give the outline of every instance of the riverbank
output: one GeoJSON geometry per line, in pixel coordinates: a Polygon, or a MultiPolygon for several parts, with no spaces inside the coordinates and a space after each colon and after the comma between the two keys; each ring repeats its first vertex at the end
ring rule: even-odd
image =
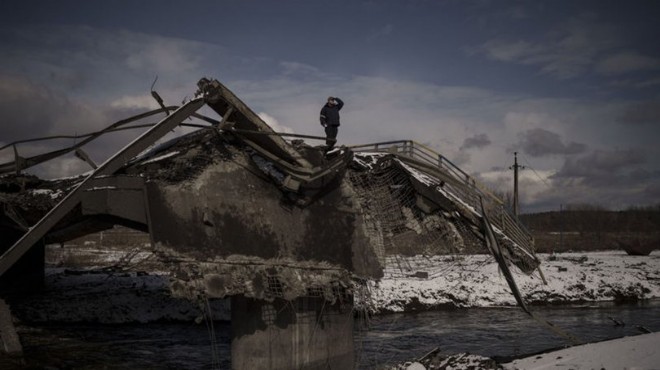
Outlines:
{"type": "MultiPolygon", "coordinates": [[[[12,312],[20,319],[31,322],[89,322],[113,324],[118,323],[168,321],[198,321],[210,315],[215,320],[230,320],[230,310],[228,300],[212,300],[208,306],[205,302],[192,302],[172,297],[168,288],[169,276],[150,260],[149,254],[133,256],[133,269],[119,271],[109,267],[111,262],[124,257],[115,252],[111,257],[105,255],[98,258],[96,269],[72,269],[53,267],[47,269],[45,289],[42,294],[11,299],[12,312]],[[101,259],[107,266],[97,265],[101,259]]],[[[365,307],[375,314],[422,311],[446,308],[515,306],[515,301],[493,258],[488,255],[438,256],[427,259],[389,257],[383,280],[367,282],[368,293],[356,295],[356,305],[365,307]]],[[[656,251],[649,256],[630,256],[618,250],[586,253],[539,254],[542,268],[548,284],[544,285],[538,273],[528,276],[518,273],[514,276],[527,303],[538,305],[613,301],[617,302],[660,299],[660,253],[656,251]]]]}
{"type": "MultiPolygon", "coordinates": [[[[442,308],[515,306],[516,302],[494,259],[488,255],[472,255],[458,257],[436,256],[429,259],[394,257],[389,257],[384,279],[369,282],[370,299],[366,304],[373,313],[407,312],[442,308]]],[[[656,251],[648,256],[629,256],[624,251],[609,251],[580,253],[538,254],[547,284],[544,284],[538,272],[529,276],[519,273],[514,274],[518,286],[526,302],[533,305],[613,301],[617,302],[655,299],[660,298],[660,252],[656,251]]]]}
{"type": "MultiPolygon", "coordinates": [[[[211,311],[214,320],[227,320],[231,317],[227,300],[212,301],[210,312],[203,303],[174,299],[169,293],[167,273],[146,254],[133,254],[129,260],[124,254],[105,251],[93,258],[85,251],[86,265],[96,265],[93,269],[50,267],[47,271],[47,285],[44,294],[12,302],[12,311],[26,324],[17,326],[27,352],[31,356],[39,355],[43,364],[90,364],[89,368],[108,363],[119,350],[125,360],[121,367],[162,367],[164,362],[178,368],[182,358],[204,364],[210,362],[209,343],[214,340],[207,334],[206,317],[211,311]],[[186,348],[158,363],[150,362],[161,348],[186,348]],[[116,261],[131,261],[118,270],[116,261]],[[98,326],[99,323],[128,325],[98,326]],[[80,351],[94,356],[80,356],[80,351]]],[[[587,341],[599,340],[636,333],[638,324],[654,331],[660,328],[651,318],[658,317],[656,307],[621,311],[621,306],[613,305],[609,308],[575,308],[558,304],[600,299],[604,301],[658,299],[659,254],[644,257],[632,257],[617,251],[540,255],[548,285],[544,285],[538,275],[530,277],[515,274],[524,296],[545,297],[557,307],[537,307],[535,311],[555,324],[587,341]],[[626,324],[618,327],[609,317],[626,324]],[[581,289],[571,288],[582,283],[581,289]]],[[[356,349],[364,359],[359,368],[382,369],[395,363],[420,356],[437,347],[466,368],[478,361],[488,361],[488,357],[529,353],[565,345],[565,341],[545,329],[518,309],[461,309],[408,314],[381,315],[369,319],[364,331],[356,330],[356,349]],[[459,355],[467,351],[479,355],[459,355]]],[[[379,313],[393,312],[397,309],[422,310],[445,307],[507,307],[515,304],[508,287],[492,259],[487,254],[460,257],[442,256],[430,260],[390,258],[384,280],[369,283],[371,308],[379,313]],[[419,294],[418,305],[400,304],[419,294]]],[[[215,323],[216,337],[226,336],[217,343],[227,361],[229,350],[229,322],[215,323]]]]}

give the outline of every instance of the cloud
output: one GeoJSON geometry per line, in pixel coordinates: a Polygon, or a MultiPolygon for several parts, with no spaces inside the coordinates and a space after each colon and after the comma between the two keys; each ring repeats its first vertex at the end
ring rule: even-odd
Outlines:
{"type": "Polygon", "coordinates": [[[519,134],[520,140],[519,145],[525,153],[533,157],[540,157],[548,155],[563,155],[578,154],[584,152],[587,147],[585,144],[573,142],[566,144],[563,143],[560,136],[553,132],[540,128],[534,128],[519,134]]]}
{"type": "Polygon", "coordinates": [[[93,107],[70,99],[60,91],[56,91],[43,84],[33,82],[29,79],[18,76],[0,75],[0,142],[8,143],[16,140],[65,133],[70,134],[91,131],[99,127],[104,116],[93,107]]]}
{"type": "Polygon", "coordinates": [[[658,78],[646,79],[637,83],[635,86],[635,87],[640,88],[645,88],[660,85],[660,77],[658,78]]]}
{"type": "Polygon", "coordinates": [[[610,81],[609,85],[618,89],[623,88],[630,89],[628,88],[641,89],[647,89],[649,90],[654,87],[660,85],[660,77],[656,78],[648,78],[647,76],[641,77],[621,79],[610,81]]]}
{"type": "Polygon", "coordinates": [[[617,119],[617,121],[623,124],[636,125],[651,124],[660,125],[660,99],[658,100],[652,100],[630,104],[621,114],[617,119]]]}
{"type": "Polygon", "coordinates": [[[150,110],[157,109],[160,107],[154,98],[150,95],[142,94],[144,95],[123,96],[111,102],[110,106],[114,108],[131,109],[139,109],[150,110]]]}
{"type": "Polygon", "coordinates": [[[119,45],[124,46],[122,51],[126,54],[125,61],[126,65],[132,69],[149,71],[155,74],[166,74],[199,69],[200,61],[199,50],[203,48],[203,44],[194,41],[171,38],[160,37],[152,35],[129,33],[125,31],[117,36],[119,45]]]}
{"type": "Polygon", "coordinates": [[[385,38],[392,34],[394,27],[392,24],[387,24],[379,28],[371,31],[366,38],[367,41],[373,41],[381,38],[385,38]]]}
{"type": "Polygon", "coordinates": [[[28,80],[10,76],[0,76],[0,141],[6,143],[21,139],[27,134],[39,133],[46,135],[53,124],[53,118],[48,114],[62,106],[66,106],[68,102],[42,86],[37,85],[28,80]],[[34,109],[35,104],[40,109],[34,109]]]}
{"type": "Polygon", "coordinates": [[[116,94],[113,98],[118,99],[123,95],[135,95],[135,91],[147,91],[156,76],[160,77],[157,88],[163,91],[179,90],[184,86],[189,90],[193,90],[195,81],[214,68],[223,68],[230,64],[234,67],[226,69],[234,74],[253,65],[228,54],[224,48],[209,43],[124,30],[107,30],[83,26],[26,25],[10,31],[0,29],[0,35],[14,39],[13,44],[0,44],[0,70],[13,75],[29,75],[32,80],[66,89],[71,95],[75,94],[89,100],[116,94]]]}
{"type": "Polygon", "coordinates": [[[282,73],[286,76],[297,74],[300,75],[319,75],[321,71],[317,68],[303,63],[287,61],[283,61],[279,63],[279,64],[283,71],[282,73]]]}
{"type": "Polygon", "coordinates": [[[624,51],[609,56],[600,61],[596,66],[596,71],[605,75],[617,75],[640,71],[655,70],[660,69],[660,58],[655,58],[643,55],[634,51],[624,51]]]}
{"type": "MultiPolygon", "coordinates": [[[[108,126],[115,121],[141,113],[145,109],[129,108],[127,104],[117,104],[113,107],[97,106],[68,96],[65,92],[54,90],[49,86],[33,82],[27,78],[0,75],[0,146],[15,141],[57,135],[80,135],[97,131],[108,126]]],[[[136,137],[141,132],[132,130],[108,134],[85,146],[84,150],[94,159],[101,162],[136,137]]],[[[44,177],[61,177],[80,173],[81,169],[87,170],[88,166],[70,154],[29,169],[28,172],[44,177]]],[[[19,155],[26,157],[70,146],[83,139],[56,139],[16,144],[19,155]]],[[[14,160],[13,147],[0,151],[0,161],[4,163],[14,160]]]]}
{"type": "Polygon", "coordinates": [[[589,17],[579,16],[570,19],[545,35],[544,39],[538,40],[521,39],[515,40],[503,38],[488,40],[480,45],[466,48],[469,54],[483,55],[492,60],[539,67],[542,73],[564,79],[573,78],[584,73],[592,68],[600,54],[621,44],[621,37],[610,27],[594,23],[589,17]]]}
{"type": "MultiPolygon", "coordinates": [[[[619,150],[615,151],[597,151],[579,160],[567,160],[563,168],[556,174],[552,176],[553,188],[547,192],[545,197],[548,202],[568,204],[573,203],[601,205],[611,209],[622,209],[632,205],[647,205],[660,203],[660,194],[654,191],[660,187],[660,172],[643,170],[638,166],[646,162],[644,154],[633,150],[619,150]]],[[[540,202],[537,206],[542,207],[544,202],[540,202]]]]}
{"type": "MultiPolygon", "coordinates": [[[[5,77],[0,82],[0,139],[5,140],[51,133],[77,133],[93,131],[115,121],[155,107],[155,103],[148,93],[156,69],[161,72],[157,89],[167,104],[176,104],[194,91],[197,79],[202,76],[216,77],[278,131],[325,136],[317,116],[327,96],[339,96],[347,103],[341,112],[340,143],[346,145],[395,140],[411,139],[430,146],[471,174],[487,173],[492,167],[507,168],[512,160],[507,148],[518,146],[534,160],[536,171],[544,177],[564,170],[560,175],[547,180],[549,188],[530,171],[523,171],[521,182],[527,189],[523,199],[531,206],[559,204],[564,193],[576,198],[589,192],[589,174],[577,176],[599,156],[592,153],[566,164],[562,155],[586,154],[586,148],[603,148],[639,142],[650,173],[654,173],[660,153],[656,146],[634,139],[652,129],[647,126],[623,130],[621,123],[641,123],[656,113],[641,113],[652,108],[653,102],[639,107],[618,99],[546,98],[470,86],[461,86],[406,80],[394,75],[383,77],[347,73],[336,75],[316,66],[292,59],[283,61],[260,57],[245,57],[217,45],[123,31],[65,27],[63,36],[50,29],[26,32],[7,58],[0,58],[0,71],[5,77]],[[160,61],[172,52],[176,63],[160,61]],[[24,126],[8,125],[3,122],[19,122],[24,126]],[[145,52],[141,45],[150,45],[145,52]]],[[[552,51],[553,35],[545,42],[526,40],[492,51],[496,57],[513,63],[528,60],[529,65],[544,67],[546,62],[536,58],[552,51]]],[[[105,158],[119,143],[126,144],[137,132],[121,132],[86,149],[94,159],[105,158]]],[[[631,191],[632,175],[622,166],[612,187],[591,188],[593,193],[612,195],[614,188],[636,200],[642,196],[631,191]]],[[[43,171],[60,175],[63,170],[77,166],[73,160],[43,171]]],[[[654,177],[642,177],[640,172],[636,178],[645,189],[654,189],[654,177]]],[[[494,185],[509,189],[510,171],[501,171],[501,180],[494,185]]],[[[606,170],[597,173],[604,185],[606,170]]],[[[44,147],[26,146],[23,150],[40,150],[44,147]]],[[[0,45],[0,52],[9,50],[0,45]]]]}
{"type": "Polygon", "coordinates": [[[481,134],[477,134],[464,140],[460,148],[461,150],[465,150],[473,148],[481,149],[491,144],[491,142],[487,134],[483,133],[481,134]]]}
{"type": "Polygon", "coordinates": [[[584,178],[590,183],[604,185],[609,181],[611,182],[616,174],[632,168],[647,162],[647,156],[643,151],[636,149],[628,149],[624,150],[596,150],[587,155],[577,158],[570,157],[566,159],[562,168],[552,177],[557,178],[584,178]]]}
{"type": "Polygon", "coordinates": [[[286,126],[280,124],[278,120],[264,112],[260,112],[259,111],[258,116],[276,132],[293,133],[294,131],[290,128],[286,126]]]}
{"type": "MultiPolygon", "coordinates": [[[[548,192],[552,190],[552,182],[549,178],[555,171],[532,171],[530,168],[519,171],[519,193],[520,201],[523,206],[523,212],[527,212],[539,202],[544,202],[548,196],[548,192]]],[[[513,171],[508,168],[500,168],[478,174],[478,179],[503,196],[501,198],[512,197],[513,193],[513,171]]]]}
{"type": "Polygon", "coordinates": [[[495,39],[487,41],[478,47],[470,48],[470,50],[475,53],[480,53],[493,60],[507,62],[518,62],[524,64],[534,64],[533,57],[542,53],[546,50],[542,46],[526,41],[521,40],[513,41],[501,39],[495,39]]]}

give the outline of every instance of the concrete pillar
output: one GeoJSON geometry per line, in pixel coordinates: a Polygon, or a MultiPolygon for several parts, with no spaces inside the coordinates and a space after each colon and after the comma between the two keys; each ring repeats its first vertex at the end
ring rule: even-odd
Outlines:
{"type": "Polygon", "coordinates": [[[348,301],[332,303],[321,297],[304,297],[289,301],[280,298],[272,302],[247,298],[243,296],[234,296],[231,300],[231,319],[232,323],[231,344],[232,370],[267,369],[271,370],[284,369],[352,369],[356,366],[354,362],[352,300],[348,301]]]}

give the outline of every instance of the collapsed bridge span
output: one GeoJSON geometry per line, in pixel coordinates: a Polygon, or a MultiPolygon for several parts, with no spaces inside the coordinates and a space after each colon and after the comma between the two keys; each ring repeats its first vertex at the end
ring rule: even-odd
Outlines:
{"type": "Polygon", "coordinates": [[[407,141],[338,148],[328,153],[325,146],[311,146],[299,139],[288,141],[274,131],[219,81],[201,79],[196,98],[175,110],[165,110],[168,116],[88,174],[73,179],[50,181],[24,175],[24,171],[35,164],[82,148],[67,148],[28,158],[19,157],[16,143],[7,147],[14,149],[15,160],[0,165],[4,174],[0,179],[0,227],[3,237],[0,246],[0,283],[9,288],[43,266],[43,243],[64,241],[117,224],[149,232],[153,251],[171,270],[173,294],[194,299],[201,296],[213,298],[232,297],[232,360],[234,368],[250,368],[267,362],[273,368],[311,368],[330,362],[343,369],[354,366],[353,340],[343,340],[341,345],[330,345],[338,339],[352,336],[353,296],[357,280],[381,277],[386,254],[415,256],[487,252],[478,203],[482,200],[507,260],[529,274],[538,266],[530,234],[505,209],[500,201],[447,159],[421,145],[407,141]],[[195,131],[155,146],[162,136],[192,116],[209,123],[195,131]],[[217,120],[195,113],[206,104],[221,117],[217,120]]]}

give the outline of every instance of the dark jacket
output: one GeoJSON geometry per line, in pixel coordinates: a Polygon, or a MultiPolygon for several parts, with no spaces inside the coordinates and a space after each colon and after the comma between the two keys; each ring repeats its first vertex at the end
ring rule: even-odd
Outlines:
{"type": "Polygon", "coordinates": [[[321,110],[320,115],[320,119],[321,125],[326,126],[340,126],[340,120],[339,111],[343,107],[344,103],[341,99],[335,97],[334,99],[339,104],[332,106],[326,103],[321,110]]]}

